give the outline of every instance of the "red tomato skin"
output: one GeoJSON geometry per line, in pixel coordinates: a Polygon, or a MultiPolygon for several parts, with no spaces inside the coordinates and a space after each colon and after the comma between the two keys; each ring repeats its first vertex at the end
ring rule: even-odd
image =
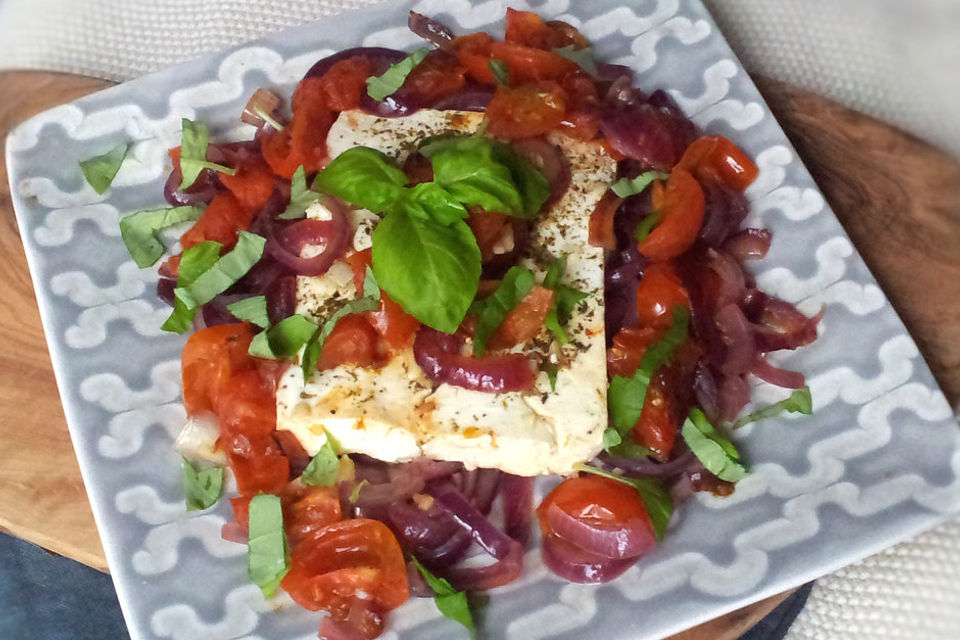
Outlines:
{"type": "Polygon", "coordinates": [[[677,166],[695,175],[699,180],[717,182],[743,192],[755,179],[760,171],[750,158],[727,138],[720,136],[705,136],[696,140],[687,148],[677,166]]]}
{"type": "Polygon", "coordinates": [[[648,347],[658,339],[661,332],[649,327],[641,328],[622,328],[614,338],[612,346],[607,350],[607,368],[609,376],[619,375],[625,377],[629,377],[634,375],[648,347]]]}
{"type": "Polygon", "coordinates": [[[289,481],[289,463],[274,440],[272,436],[256,436],[252,437],[239,433],[221,439],[221,445],[227,453],[228,459],[237,481],[238,490],[241,495],[252,496],[260,492],[275,493],[282,491],[289,481]]]}
{"type": "Polygon", "coordinates": [[[654,210],[660,210],[662,215],[661,221],[637,247],[638,251],[654,262],[665,261],[680,255],[692,247],[696,240],[703,222],[705,207],[705,203],[703,191],[696,179],[688,172],[681,168],[676,168],[671,173],[665,189],[660,182],[653,183],[652,192],[652,206],[654,210]]]}
{"type": "Polygon", "coordinates": [[[640,282],[636,290],[636,300],[638,323],[640,327],[649,327],[662,330],[668,329],[672,325],[674,308],[680,306],[689,310],[690,306],[689,296],[674,266],[670,263],[652,263],[645,268],[640,282]]]}
{"type": "Polygon", "coordinates": [[[322,78],[322,89],[324,102],[327,107],[335,111],[354,109],[358,107],[362,95],[366,88],[366,81],[371,74],[371,65],[365,56],[355,56],[354,57],[334,63],[322,78]]]}
{"type": "Polygon", "coordinates": [[[361,367],[371,367],[378,363],[377,334],[371,325],[361,316],[354,314],[350,314],[341,319],[326,340],[323,345],[318,365],[319,369],[328,369],[345,364],[349,364],[361,367]]]}
{"type": "Polygon", "coordinates": [[[614,220],[616,212],[624,200],[608,190],[596,206],[590,217],[588,241],[590,245],[603,248],[608,251],[613,251],[616,247],[616,240],[614,230],[614,220]]]}
{"type": "Polygon", "coordinates": [[[234,196],[241,207],[252,217],[262,209],[273,194],[275,187],[275,182],[273,172],[267,163],[259,159],[238,168],[236,175],[221,174],[220,178],[221,182],[234,196]]]}
{"type": "Polygon", "coordinates": [[[508,349],[516,345],[527,343],[538,335],[544,326],[545,320],[553,305],[554,297],[554,292],[536,284],[528,293],[507,315],[501,324],[490,338],[488,345],[491,350],[508,349]]]}
{"type": "Polygon", "coordinates": [[[483,32],[479,32],[455,38],[451,44],[451,50],[458,56],[459,64],[466,69],[468,75],[474,80],[483,84],[494,85],[496,81],[489,67],[490,50],[493,40],[489,35],[483,32]]]}
{"type": "Polygon", "coordinates": [[[224,245],[224,250],[228,250],[234,246],[237,240],[239,230],[245,230],[249,229],[254,213],[243,207],[230,191],[217,193],[192,227],[181,236],[181,245],[184,250],[206,241],[215,241],[224,245]]]}
{"type": "Polygon", "coordinates": [[[411,96],[418,105],[431,105],[462,90],[466,84],[466,69],[459,65],[458,59],[446,51],[434,50],[418,65],[411,72],[406,79],[400,91],[405,95],[411,96]]]}
{"type": "Polygon", "coordinates": [[[490,46],[490,59],[501,60],[507,64],[511,84],[533,81],[550,80],[559,80],[568,74],[575,72],[578,68],[575,63],[553,52],[508,42],[493,42],[490,46]]]}
{"type": "Polygon", "coordinates": [[[589,46],[588,40],[576,29],[570,25],[559,21],[545,22],[535,13],[508,8],[506,14],[506,20],[505,41],[511,42],[550,51],[571,45],[578,49],[589,46]]]}
{"type": "MultiPolygon", "coordinates": [[[[379,308],[375,311],[364,312],[363,316],[376,332],[384,339],[391,349],[397,350],[405,348],[411,345],[414,336],[421,323],[414,317],[406,313],[402,307],[381,290],[379,308]]],[[[354,276],[354,284],[358,291],[362,291],[367,267],[372,265],[370,248],[353,254],[346,258],[353,270],[354,276]]]]}
{"type": "Polygon", "coordinates": [[[276,406],[274,393],[266,387],[258,371],[252,369],[232,375],[227,385],[219,394],[216,404],[216,412],[220,420],[221,433],[228,436],[241,434],[251,437],[261,437],[270,436],[276,428],[276,406]]]}
{"type": "Polygon", "coordinates": [[[213,412],[220,396],[227,387],[232,376],[236,373],[251,369],[254,365],[247,353],[253,335],[247,323],[237,323],[206,328],[191,335],[184,348],[181,359],[184,404],[188,415],[196,415],[205,411],[213,412]]]}
{"type": "Polygon", "coordinates": [[[488,119],[488,130],[492,135],[507,139],[520,139],[541,136],[559,127],[563,120],[566,112],[565,95],[561,87],[554,82],[541,82],[534,85],[525,85],[517,88],[502,86],[498,87],[486,111],[488,119]]]}

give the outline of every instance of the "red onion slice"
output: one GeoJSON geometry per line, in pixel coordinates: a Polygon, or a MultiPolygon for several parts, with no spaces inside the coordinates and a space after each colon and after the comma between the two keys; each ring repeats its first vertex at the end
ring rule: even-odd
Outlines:
{"type": "Polygon", "coordinates": [[[533,388],[535,378],[531,361],[522,354],[511,354],[479,358],[464,356],[459,353],[462,338],[454,335],[444,334],[428,327],[421,327],[414,342],[415,359],[428,378],[435,381],[478,391],[496,393],[529,390],[533,388]]]}
{"type": "Polygon", "coordinates": [[[595,584],[607,582],[621,575],[636,562],[636,557],[614,559],[601,557],[581,549],[557,536],[547,536],[542,540],[541,553],[545,564],[553,573],[570,582],[585,584],[595,584]]]}
{"type": "MultiPolygon", "coordinates": [[[[598,458],[606,467],[619,470],[629,477],[666,478],[673,478],[683,473],[695,459],[694,453],[687,449],[666,463],[659,462],[649,457],[637,458],[622,458],[603,453],[598,458]]],[[[677,449],[681,446],[678,442],[677,449]]]]}
{"type": "Polygon", "coordinates": [[[737,304],[727,304],[715,315],[714,321],[726,348],[726,353],[720,368],[722,372],[730,375],[747,373],[753,365],[756,352],[756,345],[753,328],[737,304]]]}
{"type": "Polygon", "coordinates": [[[594,522],[583,514],[569,514],[555,504],[551,504],[545,510],[541,505],[538,514],[549,530],[566,541],[600,558],[614,559],[633,558],[641,555],[656,547],[656,540],[649,517],[634,519],[628,522],[618,522],[616,527],[607,528],[594,522]]]}
{"type": "Polygon", "coordinates": [[[446,48],[452,42],[454,37],[452,31],[440,22],[413,11],[409,11],[408,26],[412,32],[439,48],[446,48]]]}
{"type": "Polygon", "coordinates": [[[772,366],[763,356],[758,356],[755,361],[750,371],[754,375],[768,383],[778,386],[791,389],[801,389],[805,384],[805,378],[802,373],[783,369],[772,366]]]}
{"type": "Polygon", "coordinates": [[[501,503],[504,515],[504,528],[507,535],[526,546],[529,541],[532,521],[533,501],[533,478],[508,474],[504,474],[500,484],[500,491],[501,503]]]}
{"type": "Polygon", "coordinates": [[[332,215],[330,220],[303,219],[294,223],[278,233],[268,227],[266,250],[275,260],[294,271],[297,275],[310,276],[322,275],[350,244],[352,229],[347,217],[345,205],[332,198],[326,198],[323,202],[332,215]],[[307,245],[323,245],[323,249],[318,255],[308,258],[301,257],[301,253],[307,245]]]}
{"type": "Polygon", "coordinates": [[[771,232],[765,229],[747,228],[737,233],[726,240],[723,245],[723,250],[742,262],[748,260],[760,259],[766,256],[771,244],[772,238],[771,232]]]}

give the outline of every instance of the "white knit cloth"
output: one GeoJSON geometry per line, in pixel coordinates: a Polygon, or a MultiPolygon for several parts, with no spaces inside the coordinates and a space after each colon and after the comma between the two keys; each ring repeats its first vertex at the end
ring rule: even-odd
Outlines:
{"type": "MultiPolygon", "coordinates": [[[[893,123],[960,156],[960,1],[950,0],[705,0],[749,71],[791,82],[893,123]]],[[[125,80],[287,27],[381,0],[0,0],[0,68],[41,68],[125,80]]],[[[953,522],[820,580],[786,640],[957,640],[960,636],[960,520],[953,522]]]]}

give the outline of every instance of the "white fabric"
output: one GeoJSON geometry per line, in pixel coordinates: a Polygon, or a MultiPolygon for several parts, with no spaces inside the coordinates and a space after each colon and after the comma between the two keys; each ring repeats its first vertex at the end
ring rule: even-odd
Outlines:
{"type": "MultiPolygon", "coordinates": [[[[960,3],[950,0],[705,0],[737,53],[750,71],[788,81],[831,97],[858,110],[892,122],[960,156],[960,22],[960,3]]],[[[125,80],[278,30],[380,0],[0,0],[0,68],[41,68],[125,80]]],[[[954,640],[960,637],[960,523],[959,519],[819,581],[786,640],[954,640]]]]}

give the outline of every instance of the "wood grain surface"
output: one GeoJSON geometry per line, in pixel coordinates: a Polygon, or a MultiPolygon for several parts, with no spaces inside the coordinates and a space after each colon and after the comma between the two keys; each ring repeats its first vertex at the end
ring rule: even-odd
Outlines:
{"type": "MultiPolygon", "coordinates": [[[[950,157],[901,132],[789,85],[761,79],[761,89],[863,256],[911,330],[952,403],[960,400],[960,168],[950,157]]],[[[12,209],[5,166],[0,165],[0,298],[0,403],[0,529],[104,571],[106,564],[83,487],[59,401],[23,251],[12,209]]],[[[39,112],[109,85],[105,81],[69,75],[34,72],[0,72],[0,140],[13,125],[39,112]]],[[[675,636],[670,640],[729,640],[738,637],[773,609],[787,594],[780,594],[675,636]]]]}

